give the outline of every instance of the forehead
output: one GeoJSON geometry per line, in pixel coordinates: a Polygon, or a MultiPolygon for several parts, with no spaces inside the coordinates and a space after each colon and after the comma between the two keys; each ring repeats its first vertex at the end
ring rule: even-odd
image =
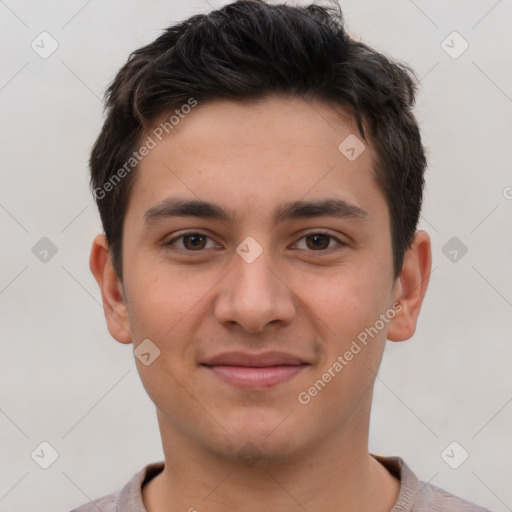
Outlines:
{"type": "Polygon", "coordinates": [[[335,189],[339,197],[363,209],[364,195],[377,189],[372,171],[374,154],[370,145],[362,140],[350,115],[339,107],[295,97],[271,97],[256,103],[220,100],[197,105],[169,123],[171,116],[162,116],[145,135],[154,141],[154,146],[139,164],[130,202],[141,214],[168,197],[177,195],[191,199],[200,199],[226,205],[234,211],[259,209],[275,213],[275,205],[287,201],[304,199],[309,195],[332,196],[335,189]],[[347,154],[346,140],[353,151],[347,154]]]}
{"type": "Polygon", "coordinates": [[[203,104],[199,103],[185,115],[177,116],[162,115],[149,133],[160,130],[165,140],[171,144],[173,139],[179,136],[181,148],[176,147],[177,152],[181,149],[191,157],[200,154],[206,148],[211,152],[223,153],[227,148],[233,157],[242,157],[253,151],[259,151],[263,145],[277,149],[282,154],[293,151],[293,155],[306,154],[316,149],[327,150],[326,158],[338,155],[340,139],[352,134],[360,138],[354,120],[348,112],[340,106],[294,96],[275,95],[256,101],[238,101],[220,100],[210,101],[203,104]],[[168,125],[172,117],[171,127],[168,125]]]}

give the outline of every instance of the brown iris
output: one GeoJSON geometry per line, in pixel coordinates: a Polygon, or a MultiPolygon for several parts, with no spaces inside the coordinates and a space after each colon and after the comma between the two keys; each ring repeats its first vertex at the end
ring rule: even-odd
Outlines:
{"type": "Polygon", "coordinates": [[[329,235],[319,234],[314,234],[306,237],[306,244],[307,242],[309,248],[320,249],[326,249],[329,245],[329,241],[330,237],[329,235]],[[314,247],[310,247],[308,243],[310,241],[312,241],[314,247]],[[323,242],[326,242],[326,244],[324,243],[323,242]],[[322,240],[323,237],[323,241],[322,240]]]}
{"type": "Polygon", "coordinates": [[[198,234],[183,235],[183,243],[186,249],[203,249],[207,238],[205,235],[198,234]]]}

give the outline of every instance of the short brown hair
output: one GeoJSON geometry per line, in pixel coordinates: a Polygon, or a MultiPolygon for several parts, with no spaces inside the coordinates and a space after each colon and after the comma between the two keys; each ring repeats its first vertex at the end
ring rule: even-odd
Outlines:
{"type": "Polygon", "coordinates": [[[211,100],[256,101],[275,94],[305,97],[344,107],[353,115],[362,138],[372,143],[377,155],[374,172],[386,199],[390,214],[394,275],[399,276],[406,250],[410,247],[420,215],[424,183],[424,172],[427,164],[418,126],[412,111],[418,83],[413,71],[406,65],[393,60],[350,37],[345,30],[341,9],[337,3],[328,6],[310,5],[306,6],[270,5],[261,0],[239,0],[207,14],[197,15],[170,27],[152,43],[133,52],[108,88],[105,101],[107,116],[90,156],[91,186],[97,203],[115,271],[122,280],[122,248],[123,222],[137,167],[134,155],[148,129],[157,119],[190,102],[191,98],[200,104],[211,100]]]}

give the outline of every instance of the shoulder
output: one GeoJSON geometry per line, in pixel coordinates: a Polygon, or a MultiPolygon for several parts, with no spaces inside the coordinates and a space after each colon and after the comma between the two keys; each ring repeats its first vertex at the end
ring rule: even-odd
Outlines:
{"type": "Polygon", "coordinates": [[[133,476],[124,487],[116,492],[112,493],[91,501],[72,510],[69,512],[125,512],[129,511],[134,512],[146,512],[142,498],[142,486],[164,469],[164,462],[157,462],[149,464],[133,476]]]}
{"type": "Polygon", "coordinates": [[[445,511],[476,512],[490,512],[488,509],[458,497],[436,486],[420,481],[420,491],[415,502],[415,507],[411,510],[421,512],[424,510],[444,512],[445,511]]]}
{"type": "Polygon", "coordinates": [[[401,458],[397,457],[385,457],[372,455],[382,464],[397,478],[400,480],[400,489],[398,498],[391,512],[492,512],[487,509],[458,497],[446,491],[427,482],[420,481],[413,472],[401,458]]]}
{"type": "Polygon", "coordinates": [[[97,499],[88,503],[82,505],[74,509],[70,512],[98,512],[99,509],[102,512],[118,512],[117,503],[117,495],[120,493],[113,493],[97,499]]]}

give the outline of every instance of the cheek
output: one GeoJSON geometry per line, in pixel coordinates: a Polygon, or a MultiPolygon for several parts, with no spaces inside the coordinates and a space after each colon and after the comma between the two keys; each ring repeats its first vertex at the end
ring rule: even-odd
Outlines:
{"type": "Polygon", "coordinates": [[[167,275],[157,265],[147,264],[129,267],[133,270],[126,278],[126,284],[130,299],[133,326],[138,338],[146,338],[155,339],[155,342],[161,341],[162,335],[178,323],[179,319],[183,318],[190,307],[188,303],[192,300],[191,294],[185,291],[177,278],[167,275]]]}
{"type": "Polygon", "coordinates": [[[315,329],[321,329],[325,336],[323,343],[323,355],[308,388],[302,390],[309,396],[310,392],[319,397],[311,400],[313,404],[311,411],[317,411],[318,415],[335,414],[336,418],[334,422],[344,422],[348,413],[357,408],[359,403],[367,403],[366,399],[371,391],[382,356],[384,348],[388,323],[382,321],[380,315],[387,311],[387,289],[376,270],[366,267],[364,272],[358,273],[354,268],[352,272],[341,273],[335,278],[330,279],[323,293],[318,288],[311,296],[308,305],[315,314],[311,317],[319,320],[315,329]]]}
{"type": "Polygon", "coordinates": [[[382,279],[382,272],[377,268],[370,265],[350,265],[322,276],[318,275],[302,276],[300,289],[308,291],[301,294],[304,302],[314,313],[313,317],[326,326],[329,337],[334,339],[335,343],[341,346],[350,338],[356,336],[360,331],[373,324],[385,310],[387,306],[390,284],[382,279]]]}
{"type": "Polygon", "coordinates": [[[162,260],[132,266],[134,270],[129,277],[128,282],[132,309],[134,313],[132,320],[136,339],[150,338],[169,351],[175,352],[184,350],[182,346],[190,336],[191,331],[206,313],[205,309],[211,301],[212,294],[215,293],[215,285],[222,278],[222,272],[215,271],[193,267],[186,269],[180,269],[162,260]]]}

